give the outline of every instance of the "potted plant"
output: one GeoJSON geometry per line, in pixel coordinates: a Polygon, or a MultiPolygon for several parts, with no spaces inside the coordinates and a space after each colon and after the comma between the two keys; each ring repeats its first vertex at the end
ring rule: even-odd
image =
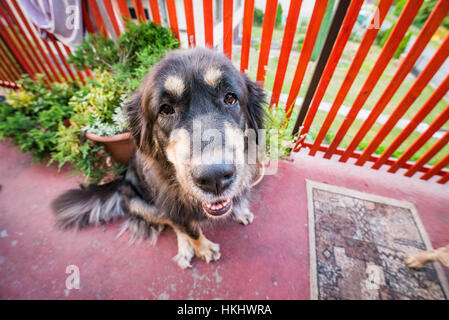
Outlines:
{"type": "Polygon", "coordinates": [[[114,114],[112,116],[112,123],[106,123],[96,115],[96,117],[92,124],[85,127],[85,134],[88,139],[105,145],[106,148],[114,160],[124,165],[128,165],[129,162],[135,150],[135,145],[127,126],[127,118],[123,109],[119,106],[114,110],[114,114]]]}

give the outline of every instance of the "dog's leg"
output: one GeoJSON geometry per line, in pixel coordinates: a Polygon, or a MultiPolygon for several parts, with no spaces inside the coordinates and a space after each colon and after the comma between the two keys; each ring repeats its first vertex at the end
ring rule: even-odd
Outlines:
{"type": "Polygon", "coordinates": [[[216,261],[221,257],[219,245],[207,239],[202,232],[201,228],[197,225],[192,225],[188,227],[184,227],[173,225],[173,227],[177,235],[178,241],[178,254],[173,258],[181,268],[191,267],[190,261],[194,254],[208,263],[211,261],[216,261]]]}
{"type": "Polygon", "coordinates": [[[405,264],[410,268],[420,269],[426,264],[430,262],[439,262],[444,265],[449,267],[449,246],[444,247],[433,250],[423,251],[413,254],[407,256],[405,260],[405,264]]]}
{"type": "Polygon", "coordinates": [[[190,263],[190,262],[194,255],[194,251],[190,244],[188,235],[185,233],[176,228],[173,229],[175,230],[177,237],[178,247],[178,251],[177,255],[172,259],[183,269],[184,269],[192,267],[190,263]]]}
{"type": "Polygon", "coordinates": [[[249,203],[247,199],[242,199],[240,203],[233,208],[233,213],[232,211],[235,220],[240,223],[244,225],[246,225],[250,223],[254,220],[254,216],[251,212],[249,208],[249,203]]]}
{"type": "Polygon", "coordinates": [[[118,237],[128,230],[132,233],[131,241],[132,243],[136,239],[142,239],[150,238],[152,244],[155,245],[158,237],[164,228],[166,222],[156,218],[157,210],[155,206],[148,204],[138,197],[134,197],[130,199],[125,198],[125,207],[131,214],[122,226],[121,230],[117,236],[118,237]]]}

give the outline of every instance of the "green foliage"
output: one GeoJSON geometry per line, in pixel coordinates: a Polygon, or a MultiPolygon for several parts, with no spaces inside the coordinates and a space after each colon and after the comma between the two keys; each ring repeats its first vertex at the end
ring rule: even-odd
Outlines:
{"type": "Polygon", "coordinates": [[[298,41],[298,51],[301,51],[305,38],[305,35],[300,35],[298,41]]]}
{"type": "Polygon", "coordinates": [[[271,108],[266,104],[265,109],[268,118],[265,120],[266,138],[266,154],[267,158],[272,159],[283,158],[289,156],[300,133],[292,135],[291,130],[287,125],[287,113],[283,107],[271,108]]]}
{"type": "MultiPolygon", "coordinates": [[[[114,115],[125,97],[124,93],[126,89],[123,86],[112,74],[106,71],[102,72],[98,71],[94,80],[90,80],[86,85],[73,95],[68,104],[73,110],[73,114],[70,120],[70,127],[60,125],[57,133],[58,143],[55,151],[51,156],[51,161],[57,161],[60,168],[66,163],[71,163],[76,172],[84,172],[86,179],[91,179],[91,182],[97,182],[109,172],[120,168],[119,164],[113,163],[108,167],[107,162],[108,155],[103,147],[98,145],[84,137],[85,131],[100,126],[109,126],[110,131],[104,133],[113,134],[121,133],[115,124],[114,115]]],[[[127,128],[123,125],[122,130],[127,128]]]]}
{"type": "Polygon", "coordinates": [[[85,40],[76,48],[72,55],[69,56],[68,62],[72,64],[78,70],[84,70],[86,67],[92,70],[96,69],[103,70],[111,70],[115,64],[119,62],[119,56],[117,48],[113,40],[110,39],[101,34],[89,34],[85,40]]]}
{"type": "Polygon", "coordinates": [[[283,10],[281,4],[278,4],[276,15],[275,22],[275,27],[278,28],[282,27],[282,18],[283,10]]]}
{"type": "Polygon", "coordinates": [[[37,80],[33,82],[26,76],[19,81],[22,87],[17,91],[12,91],[7,97],[7,103],[1,103],[0,120],[0,138],[6,137],[10,137],[15,145],[18,145],[20,150],[24,152],[31,151],[34,160],[42,160],[55,150],[58,142],[56,136],[59,124],[64,120],[70,118],[73,112],[72,108],[68,105],[68,101],[77,89],[77,85],[73,83],[52,83],[51,88],[42,80],[42,76],[38,76],[37,80]]]}
{"type": "Polygon", "coordinates": [[[396,0],[395,3],[394,10],[393,12],[395,16],[399,17],[402,12],[404,8],[406,3],[407,3],[407,0],[396,0]]]}
{"type": "Polygon", "coordinates": [[[77,48],[69,60],[79,70],[83,70],[86,66],[93,70],[97,68],[100,72],[106,70],[113,73],[119,81],[125,83],[129,91],[134,91],[138,87],[143,76],[150,70],[152,66],[164,56],[167,51],[178,48],[180,44],[173,34],[170,29],[165,28],[152,22],[139,24],[127,20],[126,24],[127,30],[119,36],[116,44],[110,39],[101,34],[91,35],[77,48]]]}
{"type": "Polygon", "coordinates": [[[413,34],[409,32],[401,41],[395,53],[394,54],[393,58],[398,59],[405,50],[412,35],[413,34]]]}
{"type": "Polygon", "coordinates": [[[170,30],[152,23],[143,23],[138,25],[128,20],[126,31],[121,35],[116,43],[100,34],[88,36],[83,43],[78,46],[69,60],[77,70],[83,70],[87,67],[95,71],[95,79],[87,79],[87,84],[81,87],[73,83],[52,83],[50,89],[40,75],[33,81],[27,77],[21,80],[21,89],[11,92],[7,98],[7,103],[0,103],[0,138],[11,137],[13,142],[23,151],[31,151],[34,159],[42,160],[50,155],[50,163],[58,162],[60,167],[69,162],[76,172],[82,172],[87,180],[98,183],[107,173],[123,171],[124,167],[111,161],[104,147],[84,137],[86,130],[102,135],[111,135],[121,133],[127,130],[127,118],[120,106],[123,100],[139,86],[142,78],[167,51],[179,47],[179,43],[170,30]]]}
{"type": "Polygon", "coordinates": [[[254,8],[254,14],[253,21],[253,25],[258,26],[262,26],[263,24],[264,15],[263,11],[257,8],[254,8]]]}
{"type": "Polygon", "coordinates": [[[378,46],[383,47],[386,42],[387,41],[389,36],[392,31],[394,26],[391,27],[391,28],[384,30],[379,30],[379,31],[376,37],[375,42],[378,46]]]}
{"type": "MultiPolygon", "coordinates": [[[[418,13],[413,22],[413,25],[420,28],[424,25],[431,13],[435,7],[438,1],[439,0],[425,0],[418,13]]],[[[443,21],[442,26],[446,28],[447,30],[449,27],[449,15],[447,15],[443,21]]]]}

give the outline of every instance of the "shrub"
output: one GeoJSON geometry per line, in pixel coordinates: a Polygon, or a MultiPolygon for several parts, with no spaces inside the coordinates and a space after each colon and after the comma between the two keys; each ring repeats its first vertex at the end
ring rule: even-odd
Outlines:
{"type": "Polygon", "coordinates": [[[401,41],[395,53],[394,54],[393,58],[398,59],[405,50],[411,37],[412,33],[409,32],[401,41]]]}
{"type": "Polygon", "coordinates": [[[0,138],[7,137],[12,138],[13,144],[18,145],[20,150],[24,152],[30,151],[34,160],[42,160],[55,150],[58,142],[56,134],[59,126],[62,121],[69,118],[73,113],[73,109],[67,103],[79,87],[74,83],[52,83],[50,88],[43,80],[42,76],[38,76],[35,82],[31,81],[26,75],[19,81],[21,88],[17,91],[11,91],[7,98],[7,103],[1,103],[0,120],[0,138]]]}
{"type": "Polygon", "coordinates": [[[277,9],[275,21],[275,27],[278,28],[282,26],[282,18],[283,10],[281,4],[278,4],[277,9]]]}
{"type": "Polygon", "coordinates": [[[305,35],[300,35],[298,41],[298,50],[301,51],[305,38],[305,35]]]}
{"type": "Polygon", "coordinates": [[[111,135],[123,132],[127,128],[125,123],[120,129],[116,123],[117,113],[122,112],[117,110],[126,96],[124,86],[110,73],[106,71],[101,72],[97,71],[95,80],[89,80],[87,85],[77,92],[70,100],[68,104],[73,110],[73,114],[70,120],[70,127],[60,125],[57,134],[59,142],[55,151],[51,154],[52,162],[56,160],[61,168],[66,163],[71,163],[76,172],[83,172],[86,178],[94,182],[100,181],[102,177],[111,171],[121,170],[121,165],[111,162],[111,166],[107,165],[108,154],[104,150],[103,146],[99,146],[93,142],[84,138],[84,132],[88,130],[101,135],[111,135]]]}
{"type": "Polygon", "coordinates": [[[263,11],[257,8],[254,9],[253,25],[258,26],[262,26],[263,24],[264,15],[263,11]]]}
{"type": "Polygon", "coordinates": [[[77,70],[82,70],[86,67],[101,71],[106,70],[114,73],[119,81],[127,83],[127,87],[131,91],[135,90],[139,85],[142,78],[151,68],[153,64],[160,60],[164,55],[168,51],[179,47],[179,42],[170,30],[152,22],[144,23],[138,25],[131,21],[127,21],[126,24],[127,29],[118,39],[116,44],[110,39],[101,34],[90,35],[80,44],[69,58],[69,62],[73,64],[77,70]]]}

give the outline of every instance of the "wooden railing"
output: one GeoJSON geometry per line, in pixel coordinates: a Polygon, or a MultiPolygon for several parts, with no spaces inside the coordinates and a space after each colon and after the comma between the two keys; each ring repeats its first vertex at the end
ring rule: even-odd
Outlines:
{"type": "MultiPolygon", "coordinates": [[[[129,1],[130,7],[126,0],[83,0],[83,23],[88,32],[101,32],[108,37],[118,37],[124,29],[123,17],[132,18],[130,8],[139,23],[150,21],[169,27],[185,47],[206,46],[220,50],[229,58],[233,59],[233,52],[238,48],[240,71],[248,73],[250,68],[250,54],[258,55],[255,79],[271,93],[269,101],[272,108],[284,107],[296,133],[300,130],[301,136],[310,132],[326,92],[330,87],[336,94],[313,140],[299,138],[294,149],[295,153],[306,146],[311,156],[321,152],[325,158],[337,157],[341,162],[353,161],[360,166],[370,162],[374,170],[387,165],[390,173],[402,172],[406,177],[421,173],[420,179],[431,179],[443,184],[449,181],[449,155],[440,155],[449,142],[449,130],[433,142],[433,136],[444,128],[449,119],[449,106],[437,114],[424,130],[410,143],[410,138],[417,128],[444,98],[449,88],[449,75],[440,83],[407,124],[381,152],[376,151],[421,94],[449,55],[449,35],[443,40],[430,60],[369,142],[361,151],[357,150],[395,95],[449,12],[449,0],[439,0],[423,27],[417,33],[417,38],[397,67],[389,83],[379,95],[373,108],[358,126],[356,132],[345,148],[341,146],[348,133],[391,61],[396,50],[410,28],[424,0],[408,1],[364,82],[352,88],[379,32],[379,28],[393,4],[393,0],[379,0],[375,13],[347,69],[343,82],[335,87],[333,76],[339,63],[363,4],[363,0],[340,0],[334,10],[332,21],[325,42],[310,79],[305,81],[312,54],[328,4],[327,0],[316,0],[296,66],[289,65],[301,9],[304,4],[301,0],[291,1],[284,29],[273,85],[267,88],[266,79],[277,9],[278,0],[267,0],[259,50],[251,50],[251,41],[255,0],[245,0],[243,17],[241,25],[241,48],[233,47],[234,31],[234,0],[222,0],[222,39],[214,38],[214,10],[217,2],[210,0],[129,1]],[[341,123],[335,122],[351,88],[358,93],[341,123]],[[286,74],[289,68],[295,71],[285,103],[280,107],[280,98],[285,82],[286,74]],[[409,161],[423,146],[431,143],[430,147],[414,162],[409,161]],[[301,87],[308,87],[301,104],[295,106],[301,87]],[[334,136],[326,143],[331,126],[338,125],[334,136]],[[395,153],[407,140],[408,146],[399,156],[395,153]],[[199,15],[204,25],[200,28],[194,24],[199,15]],[[204,30],[203,41],[198,41],[199,30],[204,30]],[[178,21],[181,13],[184,13],[182,29],[178,21]],[[87,4],[93,13],[91,21],[86,9],[87,4]],[[438,159],[428,164],[439,153],[438,159]],[[203,11],[195,10],[201,4],[203,11]]],[[[0,3],[0,87],[18,88],[17,81],[21,73],[26,73],[33,77],[39,73],[45,74],[47,82],[71,80],[81,82],[92,75],[89,70],[77,71],[66,62],[70,49],[51,36],[47,39],[41,39],[36,28],[20,9],[17,0],[7,0],[0,3]]]]}

